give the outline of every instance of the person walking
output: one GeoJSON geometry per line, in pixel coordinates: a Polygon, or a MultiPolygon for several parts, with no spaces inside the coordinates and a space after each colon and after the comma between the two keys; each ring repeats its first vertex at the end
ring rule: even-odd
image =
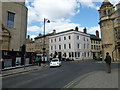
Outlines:
{"type": "Polygon", "coordinates": [[[111,73],[111,56],[109,55],[109,51],[108,53],[107,51],[105,60],[107,67],[107,72],[110,73],[111,73]]]}
{"type": "Polygon", "coordinates": [[[40,56],[39,61],[39,66],[41,66],[42,58],[40,56]]]}
{"type": "Polygon", "coordinates": [[[37,57],[36,57],[35,62],[38,66],[39,60],[39,58],[37,57]]]}

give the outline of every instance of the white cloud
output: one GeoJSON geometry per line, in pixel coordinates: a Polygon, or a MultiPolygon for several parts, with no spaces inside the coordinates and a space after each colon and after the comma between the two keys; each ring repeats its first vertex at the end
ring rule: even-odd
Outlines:
{"type": "MultiPolygon", "coordinates": [[[[82,5],[88,7],[97,9],[98,11],[99,7],[100,6],[96,6],[94,2],[102,2],[105,0],[26,0],[26,4],[28,8],[28,23],[30,23],[35,21],[39,22],[44,20],[43,19],[44,17],[42,16],[45,16],[50,19],[54,21],[58,19],[65,18],[70,18],[68,17],[73,16],[80,12],[79,8],[81,4],[82,5]],[[30,2],[32,3],[29,3],[30,2]]],[[[119,0],[108,0],[112,3],[115,4],[119,2],[119,0]]]]}
{"type": "MultiPolygon", "coordinates": [[[[58,20],[55,22],[46,23],[45,30],[46,33],[49,33],[53,31],[54,28],[56,31],[57,32],[66,31],[67,30],[74,29],[77,25],[78,27],[81,25],[73,23],[69,20],[67,19],[68,20],[61,19],[59,20],[58,20]]],[[[28,27],[28,31],[33,32],[37,34],[41,32],[43,32],[43,25],[40,27],[39,27],[35,25],[36,26],[32,26],[28,27]]]]}
{"type": "MultiPolygon", "coordinates": [[[[71,22],[70,17],[71,17],[79,13],[80,13],[79,7],[82,5],[87,7],[94,8],[98,10],[99,8],[99,6],[96,6],[94,2],[102,2],[105,0],[31,0],[27,0],[26,3],[26,4],[28,8],[28,23],[31,24],[33,22],[37,22],[42,23],[41,26],[43,23],[43,18],[47,18],[53,21],[50,22],[52,23],[47,24],[46,22],[46,33],[52,32],[53,29],[56,29],[58,33],[59,32],[71,29],[74,29],[77,25],[80,29],[78,30],[82,31],[83,27],[80,27],[80,24],[74,23],[71,22]],[[30,2],[32,3],[29,3],[30,2]]],[[[42,33],[43,29],[43,26],[39,27],[35,25],[28,27],[28,31],[37,33],[37,34],[41,31],[42,33]]],[[[87,27],[88,29],[88,33],[93,33],[94,35],[96,30],[97,30],[101,31],[100,30],[99,26],[95,26],[93,27],[87,27]]],[[[119,2],[119,0],[108,0],[113,4],[115,4],[119,2]]]]}
{"type": "Polygon", "coordinates": [[[87,27],[88,29],[88,33],[94,33],[95,35],[95,31],[98,30],[100,33],[100,26],[97,26],[93,27],[87,27]]]}
{"type": "Polygon", "coordinates": [[[34,41],[34,38],[37,36],[35,35],[31,35],[30,38],[32,38],[34,41]]]}
{"type": "Polygon", "coordinates": [[[33,32],[38,34],[40,32],[41,28],[35,25],[36,26],[31,26],[27,28],[27,31],[33,32]]]}
{"type": "Polygon", "coordinates": [[[88,31],[86,32],[88,33],[96,35],[96,30],[100,31],[99,32],[99,36],[101,37],[101,35],[100,26],[95,26],[93,27],[87,27],[88,31]]]}
{"type": "MultiPolygon", "coordinates": [[[[32,7],[28,6],[28,22],[31,23],[33,21],[43,21],[43,17],[44,18],[43,16],[47,16],[48,18],[55,21],[56,20],[64,17],[73,16],[78,12],[80,11],[75,9],[78,8],[80,6],[79,3],[76,2],[76,0],[35,0],[32,2],[31,3],[32,6],[30,6],[32,7]]],[[[26,2],[27,4],[25,5],[28,5],[28,1],[26,2]]]]}
{"type": "MultiPolygon", "coordinates": [[[[99,7],[100,6],[95,5],[95,2],[101,2],[101,3],[105,0],[76,0],[79,2],[84,6],[97,9],[98,11],[99,7]]],[[[107,0],[110,2],[115,5],[116,4],[120,1],[118,0],[107,0]]]]}

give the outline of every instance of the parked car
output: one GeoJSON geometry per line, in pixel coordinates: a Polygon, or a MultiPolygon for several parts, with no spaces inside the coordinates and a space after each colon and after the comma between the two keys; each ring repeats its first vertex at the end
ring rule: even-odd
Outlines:
{"type": "Polygon", "coordinates": [[[61,61],[57,58],[53,58],[50,63],[50,67],[59,66],[61,66],[61,61]]]}
{"type": "Polygon", "coordinates": [[[99,61],[102,61],[102,55],[99,56],[99,61]]]}
{"type": "Polygon", "coordinates": [[[74,59],[66,58],[66,61],[74,61],[74,59]]]}

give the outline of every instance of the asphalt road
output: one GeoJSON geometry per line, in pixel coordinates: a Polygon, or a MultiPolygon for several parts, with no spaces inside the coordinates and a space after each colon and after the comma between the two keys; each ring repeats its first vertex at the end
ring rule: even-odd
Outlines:
{"type": "MultiPolygon", "coordinates": [[[[31,72],[25,73],[20,73],[22,74],[6,77],[2,79],[3,83],[2,84],[3,88],[62,88],[73,80],[80,76],[81,76],[90,72],[98,71],[98,70],[102,71],[106,71],[106,64],[104,63],[96,63],[96,61],[84,61],[80,62],[62,62],[62,66],[61,67],[51,68],[48,67],[44,69],[31,72]]],[[[118,64],[114,63],[112,64],[112,68],[118,68],[118,64]]]]}

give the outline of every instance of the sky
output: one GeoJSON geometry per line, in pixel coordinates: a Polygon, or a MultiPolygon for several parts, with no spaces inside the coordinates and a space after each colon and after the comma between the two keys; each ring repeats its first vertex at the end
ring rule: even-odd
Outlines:
{"type": "MultiPolygon", "coordinates": [[[[104,0],[26,0],[26,5],[28,9],[28,20],[27,31],[27,35],[30,35],[30,38],[33,38],[39,35],[40,33],[43,34],[43,24],[44,18],[45,18],[51,21],[48,24],[46,19],[45,28],[46,28],[45,31],[46,35],[48,33],[54,32],[53,31],[55,28],[56,32],[67,31],[65,30],[73,29],[77,26],[79,27],[79,31],[83,31],[83,30],[86,26],[87,30],[87,33],[94,34],[97,29],[100,33],[100,28],[98,22],[99,24],[99,13],[98,11],[101,4],[104,0]]],[[[120,0],[109,0],[112,4],[116,5],[120,0]]]]}

